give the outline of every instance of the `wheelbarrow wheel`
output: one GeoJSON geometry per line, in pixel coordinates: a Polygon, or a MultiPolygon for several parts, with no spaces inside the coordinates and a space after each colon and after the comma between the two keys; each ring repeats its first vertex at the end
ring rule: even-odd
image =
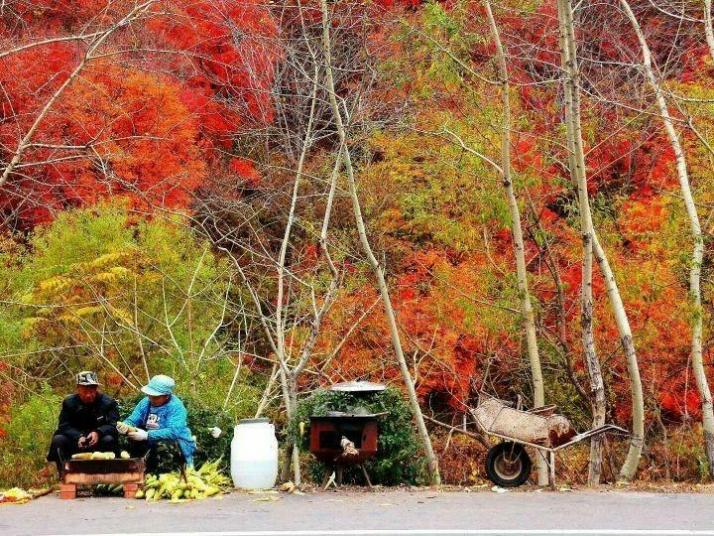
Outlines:
{"type": "Polygon", "coordinates": [[[511,442],[503,442],[491,448],[488,452],[486,460],[486,472],[489,479],[498,486],[504,487],[516,487],[525,483],[529,476],[531,471],[532,463],[530,458],[522,445],[511,442]]]}

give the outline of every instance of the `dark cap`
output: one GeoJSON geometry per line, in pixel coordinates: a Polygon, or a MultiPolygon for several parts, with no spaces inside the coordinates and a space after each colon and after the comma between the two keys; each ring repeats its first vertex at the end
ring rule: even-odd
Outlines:
{"type": "Polygon", "coordinates": [[[96,372],[90,371],[82,371],[77,374],[76,379],[76,384],[79,386],[98,386],[99,384],[96,372]]]}

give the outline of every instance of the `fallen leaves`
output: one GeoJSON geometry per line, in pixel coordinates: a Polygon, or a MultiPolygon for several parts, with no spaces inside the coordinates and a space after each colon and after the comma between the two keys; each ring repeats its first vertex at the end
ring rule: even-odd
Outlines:
{"type": "Polygon", "coordinates": [[[0,504],[22,504],[28,502],[33,499],[33,495],[29,492],[23,489],[16,487],[9,489],[5,491],[0,492],[0,504]]]}

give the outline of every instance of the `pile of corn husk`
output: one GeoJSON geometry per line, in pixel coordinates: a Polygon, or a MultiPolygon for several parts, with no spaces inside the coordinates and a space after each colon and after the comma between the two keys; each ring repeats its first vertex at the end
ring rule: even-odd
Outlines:
{"type": "Polygon", "coordinates": [[[20,504],[28,502],[33,499],[33,495],[29,492],[21,488],[15,487],[4,491],[0,491],[0,503],[7,503],[20,504]]]}
{"type": "Polygon", "coordinates": [[[179,471],[157,475],[147,475],[144,484],[144,489],[137,492],[136,499],[143,498],[147,501],[157,501],[163,499],[167,499],[174,503],[192,500],[200,500],[219,495],[231,489],[231,480],[218,470],[219,460],[212,462],[207,462],[198,470],[191,467],[186,469],[185,476],[179,471]]]}

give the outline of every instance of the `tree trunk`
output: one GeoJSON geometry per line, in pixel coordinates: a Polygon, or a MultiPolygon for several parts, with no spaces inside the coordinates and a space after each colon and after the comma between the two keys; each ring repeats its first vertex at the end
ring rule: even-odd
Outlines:
{"type": "Polygon", "coordinates": [[[570,0],[558,0],[561,58],[565,76],[564,92],[566,124],[570,156],[571,174],[577,181],[582,232],[584,244],[590,242],[604,278],[611,307],[614,314],[630,377],[632,393],[632,432],[630,446],[627,457],[620,471],[620,479],[631,480],[636,472],[641,455],[644,438],[644,404],[642,387],[637,358],[629,322],[615,278],[604,250],[599,241],[594,228],[587,190],[587,181],[580,115],[580,94],[579,77],[572,8],[570,0]]]}
{"type": "MultiPolygon", "coordinates": [[[[510,88],[505,49],[502,43],[489,0],[483,0],[493,40],[496,47],[496,56],[501,86],[503,113],[502,124],[501,157],[501,167],[502,183],[507,196],[511,219],[511,226],[519,294],[521,299],[521,311],[525,328],[528,354],[532,379],[534,408],[545,405],[543,378],[538,346],[535,321],[528,286],[524,244],[519,206],[515,195],[512,178],[510,134],[511,128],[510,88]]],[[[536,456],[538,485],[544,486],[548,484],[548,468],[542,456],[536,456]]]]}
{"type": "Polygon", "coordinates": [[[365,254],[377,280],[388,322],[392,343],[399,365],[427,460],[432,485],[440,485],[440,478],[438,461],[434,452],[421,410],[413,381],[404,356],[394,310],[391,301],[384,273],[373,252],[366,233],[365,225],[361,210],[349,148],[347,142],[347,134],[337,100],[331,62],[330,23],[327,0],[321,0],[323,34],[322,39],[326,73],[326,88],[328,92],[336,127],[340,140],[343,164],[347,175],[355,220],[361,244],[365,254]]]}
{"type": "Polygon", "coordinates": [[[614,274],[596,233],[592,234],[594,252],[604,278],[607,291],[618,329],[621,341],[625,354],[628,371],[630,376],[632,393],[632,427],[630,445],[626,459],[621,468],[619,478],[625,481],[629,481],[633,479],[636,473],[644,444],[644,402],[642,385],[634,343],[627,315],[619,291],[614,274]]]}
{"type": "MultiPolygon", "coordinates": [[[[293,442],[292,449],[293,483],[297,486],[301,485],[300,449],[300,438],[295,438],[293,442]]],[[[293,418],[297,409],[297,398],[298,388],[296,375],[289,378],[289,388],[291,399],[292,414],[289,419],[293,418]]]]}
{"type": "MultiPolygon", "coordinates": [[[[703,323],[701,287],[701,270],[704,254],[704,244],[699,217],[691,189],[686,161],[683,148],[669,112],[665,95],[653,69],[651,52],[641,28],[627,0],[621,0],[621,4],[637,36],[643,56],[643,67],[649,83],[653,91],[661,118],[675,156],[677,173],[683,199],[689,220],[692,239],[694,243],[689,277],[690,289],[690,298],[693,306],[691,354],[692,367],[701,399],[704,441],[709,467],[710,476],[714,477],[714,409],[712,405],[712,395],[707,379],[703,362],[702,345],[703,323]]],[[[714,59],[714,42],[710,42],[711,17],[708,19],[707,41],[712,49],[714,59]]],[[[709,14],[710,4],[707,10],[709,14]]]]}
{"type": "Polygon", "coordinates": [[[708,45],[709,51],[713,61],[714,59],[714,31],[712,27],[712,4],[711,0],[704,0],[704,20],[706,40],[708,45]]]}
{"type": "MultiPolygon", "coordinates": [[[[579,177],[577,172],[576,145],[570,130],[568,130],[568,161],[571,177],[578,187],[578,203],[580,207],[580,226],[583,249],[580,302],[581,344],[590,382],[590,401],[592,413],[592,428],[605,424],[606,412],[606,400],[601,367],[595,346],[593,327],[593,292],[592,288],[593,266],[593,258],[592,221],[589,209],[589,201],[585,176],[579,177]],[[585,205],[588,210],[582,210],[585,205]]],[[[588,474],[588,485],[592,486],[600,484],[602,472],[603,436],[596,436],[591,439],[588,474]]],[[[562,70],[567,73],[575,54],[574,41],[571,49],[566,29],[561,24],[560,39],[562,70]]],[[[564,96],[566,123],[573,125],[573,106],[576,105],[579,113],[579,94],[574,94],[566,89],[564,96]]],[[[584,165],[579,169],[585,170],[584,165]]]]}
{"type": "MultiPolygon", "coordinates": [[[[600,363],[596,351],[593,330],[593,298],[592,285],[593,253],[591,237],[589,233],[583,233],[583,248],[584,254],[581,287],[581,333],[584,356],[590,380],[592,415],[592,427],[596,428],[605,424],[606,412],[606,402],[604,386],[600,363]]],[[[602,471],[602,455],[604,438],[600,435],[591,439],[588,478],[588,486],[595,486],[600,483],[602,471]]]]}
{"type": "Polygon", "coordinates": [[[290,470],[292,465],[293,457],[293,453],[294,443],[290,442],[286,444],[284,456],[282,460],[282,464],[280,468],[279,475],[279,482],[286,482],[291,479],[290,474],[290,470]]]}

